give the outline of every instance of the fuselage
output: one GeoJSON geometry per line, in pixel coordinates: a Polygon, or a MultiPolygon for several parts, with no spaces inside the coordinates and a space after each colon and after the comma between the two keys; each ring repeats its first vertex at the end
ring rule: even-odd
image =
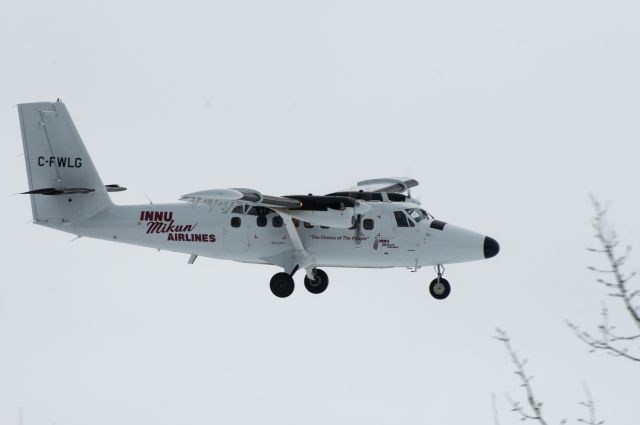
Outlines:
{"type": "MultiPolygon", "coordinates": [[[[227,212],[217,207],[173,203],[120,206],[113,206],[82,222],[66,223],[37,223],[82,236],[95,238],[200,256],[264,264],[284,265],[282,258],[292,251],[292,243],[279,215],[274,212],[257,214],[247,207],[227,212]]],[[[354,227],[349,229],[319,226],[297,221],[296,229],[305,249],[314,259],[318,266],[353,267],[418,267],[486,259],[486,236],[436,220],[424,214],[411,215],[419,206],[409,202],[367,202],[371,208],[354,227]]]]}

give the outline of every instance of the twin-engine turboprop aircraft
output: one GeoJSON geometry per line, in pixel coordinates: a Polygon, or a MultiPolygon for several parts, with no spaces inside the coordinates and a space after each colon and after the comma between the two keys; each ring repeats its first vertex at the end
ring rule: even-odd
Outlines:
{"type": "Polygon", "coordinates": [[[498,254],[499,246],[494,239],[435,219],[405,192],[419,183],[415,180],[407,178],[383,178],[359,182],[355,189],[323,195],[268,196],[252,189],[241,188],[204,190],[182,196],[179,203],[117,206],[112,203],[109,193],[126,189],[117,185],[104,185],[92,162],[64,104],[59,101],[18,105],[29,187],[34,223],[77,235],[190,254],[189,265],[199,256],[278,266],[284,270],[271,277],[270,288],[274,295],[283,298],[293,294],[295,271],[304,270],[304,285],[310,293],[319,294],[326,290],[329,282],[327,273],[318,267],[359,267],[376,268],[405,267],[416,270],[424,266],[435,266],[437,276],[429,285],[430,294],[437,299],[444,299],[450,294],[450,283],[442,277],[443,265],[489,258],[498,254]]]}

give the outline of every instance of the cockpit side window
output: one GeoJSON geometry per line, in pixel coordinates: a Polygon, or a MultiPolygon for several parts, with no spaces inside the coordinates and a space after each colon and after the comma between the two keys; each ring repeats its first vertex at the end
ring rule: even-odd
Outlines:
{"type": "Polygon", "coordinates": [[[394,211],[394,216],[398,227],[409,227],[409,221],[403,211],[394,211]]]}
{"type": "Polygon", "coordinates": [[[409,208],[411,209],[406,209],[407,214],[417,223],[427,218],[427,216],[425,212],[421,209],[417,208],[409,208]]]}

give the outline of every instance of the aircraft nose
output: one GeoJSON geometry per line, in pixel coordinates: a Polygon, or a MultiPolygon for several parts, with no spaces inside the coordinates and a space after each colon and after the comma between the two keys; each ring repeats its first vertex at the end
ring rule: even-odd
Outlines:
{"type": "Polygon", "coordinates": [[[500,247],[497,241],[494,239],[490,237],[486,236],[484,239],[483,247],[484,257],[486,258],[490,258],[495,256],[499,253],[500,247]]]}

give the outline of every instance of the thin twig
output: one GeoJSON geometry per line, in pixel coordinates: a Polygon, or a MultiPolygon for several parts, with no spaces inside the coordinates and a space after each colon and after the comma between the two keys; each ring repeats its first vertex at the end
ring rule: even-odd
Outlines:
{"type": "Polygon", "coordinates": [[[500,425],[500,422],[498,413],[496,397],[494,393],[491,393],[492,412],[493,420],[494,425],[500,425]]]}
{"type": "Polygon", "coordinates": [[[511,340],[507,333],[501,329],[496,329],[496,334],[495,338],[503,343],[512,361],[516,368],[515,373],[520,379],[521,385],[525,391],[528,408],[524,406],[519,402],[508,397],[508,400],[512,407],[512,411],[517,412],[520,416],[520,420],[532,420],[537,421],[542,425],[547,425],[547,421],[542,414],[542,403],[536,399],[531,384],[532,377],[527,374],[525,370],[526,359],[520,359],[518,355],[513,348],[511,344],[511,340]]]}
{"type": "Polygon", "coordinates": [[[586,397],[586,401],[579,403],[583,406],[586,407],[589,415],[588,419],[578,418],[578,421],[587,425],[602,425],[605,420],[599,421],[596,418],[595,404],[592,397],[587,384],[583,381],[583,387],[586,397]]]}

